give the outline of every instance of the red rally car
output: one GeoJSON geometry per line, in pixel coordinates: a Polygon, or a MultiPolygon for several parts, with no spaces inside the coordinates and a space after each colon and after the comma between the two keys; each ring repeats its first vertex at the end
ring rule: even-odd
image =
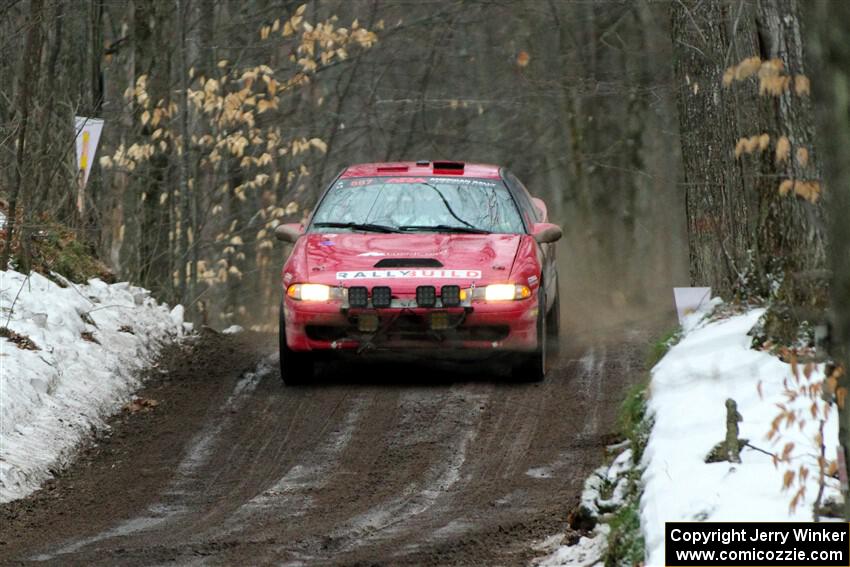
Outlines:
{"type": "Polygon", "coordinates": [[[457,162],[423,161],[353,165],[345,169],[326,189],[306,224],[287,224],[276,227],[276,238],[295,244],[281,274],[283,290],[280,317],[280,359],[282,378],[286,384],[304,383],[312,377],[316,356],[332,351],[355,353],[374,351],[438,353],[442,359],[454,353],[469,359],[473,354],[506,355],[516,379],[535,381],[543,379],[559,333],[559,300],[554,244],[563,234],[559,227],[548,222],[545,203],[533,197],[513,174],[497,166],[457,162]]]}

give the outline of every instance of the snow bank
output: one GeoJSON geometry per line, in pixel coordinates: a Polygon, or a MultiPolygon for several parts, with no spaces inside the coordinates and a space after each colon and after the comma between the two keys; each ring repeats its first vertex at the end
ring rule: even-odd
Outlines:
{"type": "Polygon", "coordinates": [[[603,523],[599,523],[590,536],[583,536],[573,545],[560,545],[563,535],[553,536],[544,541],[537,549],[543,550],[552,547],[556,548],[546,556],[531,563],[536,567],[604,567],[604,555],[607,549],[607,541],[610,531],[610,525],[603,523]]]}
{"type": "Polygon", "coordinates": [[[8,324],[9,329],[30,339],[40,350],[21,349],[9,339],[0,338],[0,503],[23,497],[37,489],[51,475],[50,470],[64,466],[79,442],[104,424],[104,419],[120,408],[139,385],[138,370],[150,362],[164,342],[183,333],[189,325],[183,323],[182,308],[171,311],[151,298],[147,290],[122,283],[109,285],[98,279],[90,280],[88,285],[61,287],[36,272],[28,277],[12,270],[0,272],[0,328],[8,324]]]}
{"type": "MultiPolygon", "coordinates": [[[[715,322],[695,323],[696,317],[684,323],[685,336],[652,371],[649,410],[655,421],[644,455],[644,492],[641,502],[641,521],[646,541],[648,567],[664,566],[664,521],[811,521],[812,505],[818,488],[815,438],[818,421],[809,419],[801,431],[796,424],[789,430],[783,429],[779,441],[767,441],[766,436],[779,410],[776,404],[784,403],[809,415],[812,400],[803,396],[791,404],[783,394],[785,380],[795,385],[790,366],[772,355],[749,349],[751,338],[747,335],[764,311],[755,310],[715,322]],[[783,491],[783,476],[788,467],[787,462],[775,467],[770,456],[747,447],[741,451],[742,464],[723,462],[705,464],[705,457],[725,436],[726,398],[734,399],[743,418],[739,436],[757,447],[779,454],[787,442],[796,443],[790,459],[795,471],[804,463],[811,471],[805,486],[805,499],[792,513],[789,509],[790,501],[798,486],[796,479],[792,490],[783,491]],[[758,395],[760,381],[763,399],[758,395]]],[[[825,428],[826,459],[834,459],[837,442],[837,415],[833,410],[825,428]]],[[[811,375],[811,383],[823,380],[823,368],[819,367],[811,375]]],[[[827,494],[837,494],[838,488],[829,478],[827,494]]],[[[821,411],[825,405],[817,395],[815,401],[821,411]]],[[[801,384],[810,382],[801,374],[801,384]]]]}
{"type": "Polygon", "coordinates": [[[626,441],[608,447],[609,454],[616,455],[610,464],[597,468],[585,481],[581,496],[581,506],[591,513],[598,521],[593,530],[580,536],[577,541],[565,542],[566,538],[564,533],[554,535],[533,547],[535,551],[547,554],[532,561],[533,567],[603,567],[611,528],[609,524],[612,516],[611,511],[619,509],[626,504],[628,484],[628,475],[632,469],[632,451],[626,441]],[[603,492],[606,484],[614,487],[609,497],[604,497],[603,492]]]}

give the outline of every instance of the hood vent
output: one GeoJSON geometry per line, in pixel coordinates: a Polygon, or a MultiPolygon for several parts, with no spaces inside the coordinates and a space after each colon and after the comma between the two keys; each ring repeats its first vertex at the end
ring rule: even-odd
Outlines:
{"type": "Polygon", "coordinates": [[[431,258],[386,258],[377,262],[374,266],[376,268],[442,268],[443,264],[438,260],[431,258]]]}

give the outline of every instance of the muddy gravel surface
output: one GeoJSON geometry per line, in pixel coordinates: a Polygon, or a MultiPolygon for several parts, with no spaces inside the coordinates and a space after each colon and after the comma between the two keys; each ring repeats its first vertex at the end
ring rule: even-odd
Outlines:
{"type": "Polygon", "coordinates": [[[169,349],[138,395],[159,402],[155,406],[119,413],[69,467],[31,497],[0,506],[0,564],[40,563],[62,565],[525,565],[535,556],[534,543],[563,530],[568,513],[577,505],[584,477],[604,460],[604,447],[615,439],[617,407],[629,385],[640,378],[645,339],[642,333],[568,343],[544,384],[514,384],[503,371],[480,364],[446,365],[433,361],[396,363],[347,361],[324,364],[313,386],[283,388],[277,365],[275,337],[248,333],[227,336],[206,330],[195,340],[169,349]]]}

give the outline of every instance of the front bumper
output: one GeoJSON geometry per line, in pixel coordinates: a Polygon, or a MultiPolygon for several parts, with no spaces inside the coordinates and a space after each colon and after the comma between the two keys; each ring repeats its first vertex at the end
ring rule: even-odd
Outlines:
{"type": "Polygon", "coordinates": [[[437,349],[468,349],[486,351],[531,351],[537,347],[537,326],[538,302],[536,297],[522,300],[489,303],[477,301],[466,307],[444,308],[405,307],[401,308],[344,308],[340,302],[331,301],[319,303],[300,301],[285,296],[284,307],[287,346],[294,351],[315,351],[352,350],[407,351],[437,349]]]}

